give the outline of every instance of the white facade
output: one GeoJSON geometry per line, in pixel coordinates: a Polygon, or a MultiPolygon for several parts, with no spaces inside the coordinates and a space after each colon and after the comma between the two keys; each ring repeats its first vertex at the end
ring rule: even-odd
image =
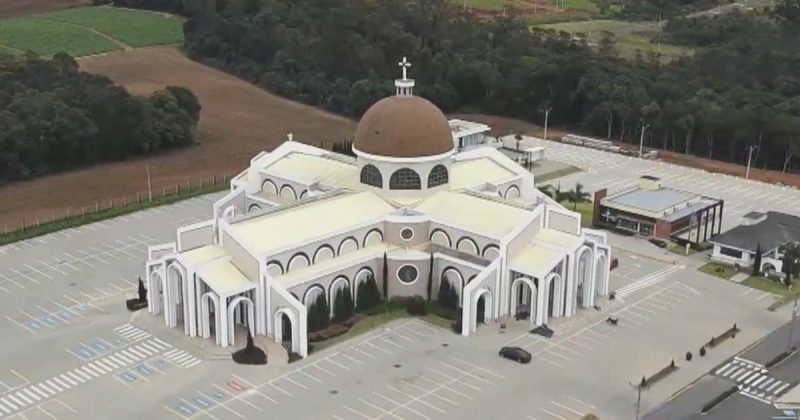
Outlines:
{"type": "MultiPolygon", "coordinates": [[[[349,290],[354,300],[366,279],[373,278],[382,290],[385,273],[388,297],[436,294],[441,283],[447,281],[456,289],[462,313],[462,335],[470,335],[478,326],[478,308],[483,308],[483,323],[522,312],[530,314],[530,325],[545,325],[550,318],[570,316],[583,307],[592,307],[596,296],[607,295],[611,252],[604,233],[582,228],[579,214],[567,210],[536,189],[532,174],[492,147],[413,158],[396,158],[359,152],[356,159],[289,140],[270,153],[263,152],[252,159],[248,168],[232,180],[229,193],[213,204],[213,219],[178,229],[175,242],[149,248],[146,269],[150,313],[164,315],[165,323],[192,337],[213,338],[219,346],[234,345],[234,328],[249,328],[253,334],[266,335],[304,357],[308,354],[307,307],[322,296],[330,305],[338,290],[349,290]]],[[[404,77],[398,83],[398,94],[410,95],[414,84],[404,77]]]]}

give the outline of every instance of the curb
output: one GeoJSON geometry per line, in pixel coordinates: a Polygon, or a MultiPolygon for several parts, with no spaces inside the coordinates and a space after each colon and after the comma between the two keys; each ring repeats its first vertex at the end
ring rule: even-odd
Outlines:
{"type": "Polygon", "coordinates": [[[677,263],[676,261],[672,261],[653,256],[619,247],[612,247],[612,249],[624,252],[630,254],[638,256],[644,258],[660,262],[672,265],[676,265],[677,263]]]}

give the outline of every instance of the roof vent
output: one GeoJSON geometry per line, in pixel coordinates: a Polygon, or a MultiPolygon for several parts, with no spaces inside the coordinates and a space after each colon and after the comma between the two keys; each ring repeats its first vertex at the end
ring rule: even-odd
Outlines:
{"type": "Polygon", "coordinates": [[[757,224],[765,220],[767,215],[764,213],[756,211],[751,211],[742,216],[742,225],[748,226],[757,224]]]}
{"type": "Polygon", "coordinates": [[[640,177],[639,188],[643,190],[657,190],[661,188],[661,180],[657,177],[646,175],[640,177]]]}

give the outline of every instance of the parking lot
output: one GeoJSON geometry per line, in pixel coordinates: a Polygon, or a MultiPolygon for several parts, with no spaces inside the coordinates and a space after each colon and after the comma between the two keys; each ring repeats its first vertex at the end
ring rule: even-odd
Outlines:
{"type": "Polygon", "coordinates": [[[546,159],[573,165],[580,168],[584,171],[547,182],[554,185],[561,185],[562,190],[572,189],[577,182],[583,184],[586,190],[591,192],[607,187],[610,193],[637,185],[638,178],[643,175],[651,175],[661,179],[663,185],[725,200],[723,219],[723,231],[738,225],[742,215],[753,210],[771,210],[800,215],[800,190],[788,187],[759,182],[722,174],[711,173],[696,169],[657,161],[645,160],[558,142],[533,140],[533,145],[546,147],[546,159]]]}

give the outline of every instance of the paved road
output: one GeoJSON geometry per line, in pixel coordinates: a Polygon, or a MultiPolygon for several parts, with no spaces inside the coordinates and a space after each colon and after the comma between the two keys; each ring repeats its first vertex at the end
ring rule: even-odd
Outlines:
{"type": "MultiPolygon", "coordinates": [[[[773,368],[767,370],[764,365],[787,348],[790,323],[787,323],[753,347],[715,367],[696,383],[682,392],[679,396],[649,413],[643,419],[648,420],[699,419],[727,420],[732,419],[748,419],[757,420],[799,418],[800,412],[792,413],[775,409],[771,402],[790,389],[800,380],[800,353],[796,353],[773,368]],[[708,402],[735,384],[742,387],[740,392],[724,401],[710,412],[704,415],[699,414],[700,409],[708,402]]],[[[792,341],[794,346],[800,346],[799,330],[796,326],[792,341]]]]}

